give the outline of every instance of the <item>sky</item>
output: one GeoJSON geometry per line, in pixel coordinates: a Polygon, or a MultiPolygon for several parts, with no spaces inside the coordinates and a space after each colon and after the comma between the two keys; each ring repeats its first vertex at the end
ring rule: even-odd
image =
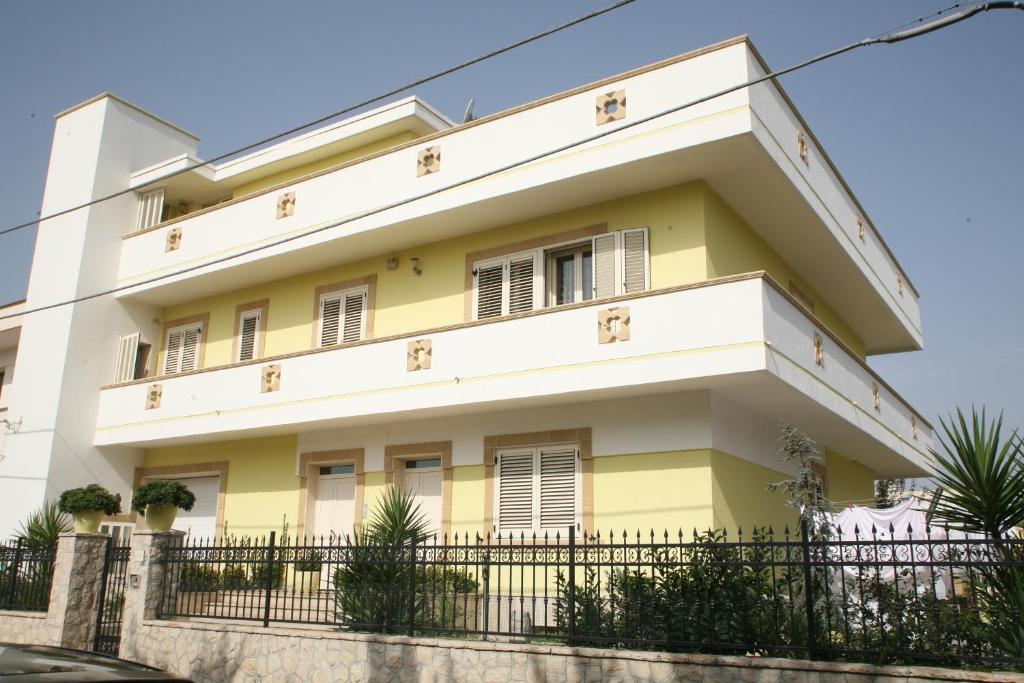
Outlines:
{"type": "MultiPolygon", "coordinates": [[[[986,12],[958,25],[904,43],[864,48],[782,78],[782,83],[921,293],[925,350],[870,358],[869,363],[930,420],[972,404],[1005,411],[1007,424],[1024,426],[1024,293],[1020,272],[1024,247],[1024,135],[1020,124],[1024,103],[1024,11],[986,12]]],[[[611,3],[580,1],[292,2],[46,2],[6,0],[0,36],[0,228],[38,216],[56,112],[108,90],[201,136],[200,155],[208,158],[333,111],[611,3]]],[[[780,68],[848,42],[888,30],[951,4],[924,0],[838,2],[638,0],[627,7],[417,89],[413,91],[457,121],[471,96],[484,115],[741,34],[749,34],[771,67],[780,68]]],[[[0,236],[0,303],[24,298],[32,256],[34,229],[0,236]]]]}

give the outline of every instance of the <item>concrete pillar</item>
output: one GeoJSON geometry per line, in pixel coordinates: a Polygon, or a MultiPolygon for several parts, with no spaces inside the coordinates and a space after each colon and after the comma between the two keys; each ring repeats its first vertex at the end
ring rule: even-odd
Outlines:
{"type": "Polygon", "coordinates": [[[94,641],[98,611],[98,602],[102,583],[108,535],[95,533],[67,533],[60,536],[57,549],[47,617],[53,644],[68,648],[91,649],[94,641]]]}
{"type": "Polygon", "coordinates": [[[162,560],[167,549],[181,544],[185,532],[179,531],[140,531],[133,534],[128,565],[120,649],[120,657],[141,662],[145,659],[144,653],[139,652],[136,637],[140,630],[143,621],[156,619],[164,587],[164,570],[162,560]]]}

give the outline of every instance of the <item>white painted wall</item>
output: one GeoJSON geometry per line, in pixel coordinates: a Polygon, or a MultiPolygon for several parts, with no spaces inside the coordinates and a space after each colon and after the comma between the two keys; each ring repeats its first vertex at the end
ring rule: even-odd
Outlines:
{"type": "MultiPolygon", "coordinates": [[[[118,336],[143,329],[152,334],[152,321],[159,311],[136,304],[128,307],[109,297],[24,315],[17,364],[18,383],[13,390],[8,417],[22,420],[19,430],[7,436],[0,468],[0,535],[6,535],[26,513],[67,488],[97,482],[125,495],[129,492],[134,468],[142,454],[131,449],[97,449],[92,446],[100,385],[112,379],[118,336]]],[[[195,150],[195,139],[114,98],[104,97],[71,111],[57,119],[42,211],[45,215],[126,187],[131,171],[178,153],[195,150]]],[[[130,195],[40,223],[25,309],[29,310],[114,286],[124,227],[134,219],[138,202],[130,195]]]]}

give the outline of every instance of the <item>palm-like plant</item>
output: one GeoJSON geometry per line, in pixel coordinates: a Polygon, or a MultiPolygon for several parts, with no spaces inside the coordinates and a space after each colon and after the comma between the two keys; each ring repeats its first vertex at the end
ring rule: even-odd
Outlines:
{"type": "Polygon", "coordinates": [[[1002,539],[1015,527],[1024,526],[1024,443],[1016,429],[1002,441],[1002,415],[989,422],[983,407],[980,415],[972,408],[970,425],[959,407],[955,419],[940,420],[946,437],[938,436],[943,452],[931,451],[935,464],[934,478],[942,490],[934,509],[934,515],[965,531],[983,533],[996,540],[1002,539]]]}
{"type": "Polygon", "coordinates": [[[23,539],[24,544],[31,547],[41,547],[56,546],[60,534],[72,531],[72,522],[69,516],[61,512],[58,507],[58,502],[54,500],[46,503],[39,509],[31,513],[19,526],[14,533],[23,539]]]}

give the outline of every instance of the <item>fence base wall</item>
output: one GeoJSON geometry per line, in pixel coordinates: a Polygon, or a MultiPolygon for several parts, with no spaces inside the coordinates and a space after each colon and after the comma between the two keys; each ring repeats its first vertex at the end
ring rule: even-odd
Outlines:
{"type": "Polygon", "coordinates": [[[922,667],[896,667],[764,658],[654,653],[615,650],[343,633],[329,628],[269,627],[219,622],[145,620],[133,631],[124,633],[137,660],[204,682],[281,681],[460,681],[482,682],[575,681],[580,683],[611,680],[649,682],[723,683],[730,680],[748,683],[920,683],[942,681],[1001,683],[1024,683],[1024,674],[985,673],[922,667]]]}
{"type": "Polygon", "coordinates": [[[38,612],[0,611],[0,642],[27,644],[60,645],[61,631],[60,626],[49,619],[47,613],[38,612]]]}

